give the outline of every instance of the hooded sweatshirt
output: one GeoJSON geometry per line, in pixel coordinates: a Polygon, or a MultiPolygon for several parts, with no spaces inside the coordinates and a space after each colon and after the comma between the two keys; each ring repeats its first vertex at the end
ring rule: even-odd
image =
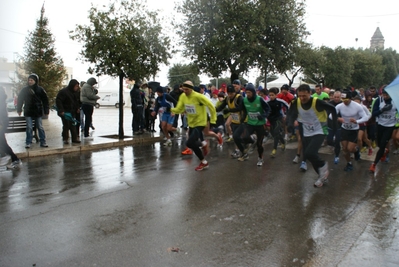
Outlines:
{"type": "Polygon", "coordinates": [[[94,77],[88,79],[81,89],[80,99],[82,103],[83,104],[95,106],[96,103],[99,98],[100,100],[100,97],[95,93],[94,88],[93,86],[98,83],[94,77]]]}

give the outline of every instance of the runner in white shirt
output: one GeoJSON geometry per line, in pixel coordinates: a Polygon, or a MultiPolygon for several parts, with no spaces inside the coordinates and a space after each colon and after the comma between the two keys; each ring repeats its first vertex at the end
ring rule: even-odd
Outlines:
{"type": "Polygon", "coordinates": [[[352,96],[352,92],[346,89],[342,92],[341,97],[343,102],[337,105],[336,108],[338,118],[338,122],[342,123],[341,130],[341,144],[347,164],[344,169],[344,171],[349,171],[353,170],[353,165],[350,157],[350,153],[355,153],[355,159],[358,160],[360,159],[360,155],[357,146],[357,141],[359,126],[359,124],[367,122],[370,117],[365,113],[361,105],[351,100],[352,96]]]}

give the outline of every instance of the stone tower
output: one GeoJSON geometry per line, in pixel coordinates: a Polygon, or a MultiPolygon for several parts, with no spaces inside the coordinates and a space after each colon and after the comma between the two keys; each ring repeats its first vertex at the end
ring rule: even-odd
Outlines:
{"type": "Polygon", "coordinates": [[[380,49],[384,49],[384,43],[385,41],[383,36],[381,32],[379,27],[378,26],[372,37],[370,41],[370,49],[373,50],[380,49]]]}

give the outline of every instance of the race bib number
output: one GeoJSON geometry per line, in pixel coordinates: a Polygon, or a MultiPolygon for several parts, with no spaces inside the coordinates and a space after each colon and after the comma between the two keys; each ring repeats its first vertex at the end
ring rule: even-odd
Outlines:
{"type": "Polygon", "coordinates": [[[186,104],[185,106],[185,110],[187,114],[194,114],[198,113],[196,111],[195,105],[190,104],[186,104]]]}
{"type": "Polygon", "coordinates": [[[392,117],[392,115],[388,114],[381,114],[380,117],[384,119],[390,120],[392,117]]]}
{"type": "Polygon", "coordinates": [[[232,120],[237,121],[239,121],[239,114],[237,113],[231,113],[231,116],[232,120]]]}
{"type": "Polygon", "coordinates": [[[355,129],[354,124],[352,123],[343,123],[342,126],[344,129],[350,130],[355,129]]]}
{"type": "Polygon", "coordinates": [[[314,132],[315,130],[315,128],[313,124],[307,124],[303,123],[303,127],[306,132],[314,132]]]}
{"type": "Polygon", "coordinates": [[[248,113],[248,117],[252,120],[257,120],[258,119],[258,115],[260,115],[257,111],[256,113],[250,112],[252,113],[248,113]]]}

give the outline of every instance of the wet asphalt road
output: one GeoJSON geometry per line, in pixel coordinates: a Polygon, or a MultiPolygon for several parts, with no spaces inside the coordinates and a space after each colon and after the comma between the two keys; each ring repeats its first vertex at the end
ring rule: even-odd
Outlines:
{"type": "Polygon", "coordinates": [[[334,166],[332,155],[323,155],[330,163],[330,183],[322,188],[312,187],[317,175],[311,168],[303,174],[292,161],[295,152],[293,143],[283,152],[279,150],[275,159],[269,159],[270,146],[266,146],[264,167],[256,167],[256,151],[246,163],[228,158],[233,146],[226,143],[221,150],[214,145],[208,158],[210,168],[201,172],[193,171],[199,162],[195,156],[181,156],[179,152],[185,148],[178,139],[171,147],[163,147],[160,143],[144,146],[117,148],[111,150],[35,158],[25,162],[21,170],[13,172],[0,169],[0,266],[399,266],[399,179],[398,156],[392,155],[390,164],[379,164],[377,176],[368,174],[369,161],[364,160],[355,163],[355,169],[349,173],[343,172],[344,162],[334,166]]]}

